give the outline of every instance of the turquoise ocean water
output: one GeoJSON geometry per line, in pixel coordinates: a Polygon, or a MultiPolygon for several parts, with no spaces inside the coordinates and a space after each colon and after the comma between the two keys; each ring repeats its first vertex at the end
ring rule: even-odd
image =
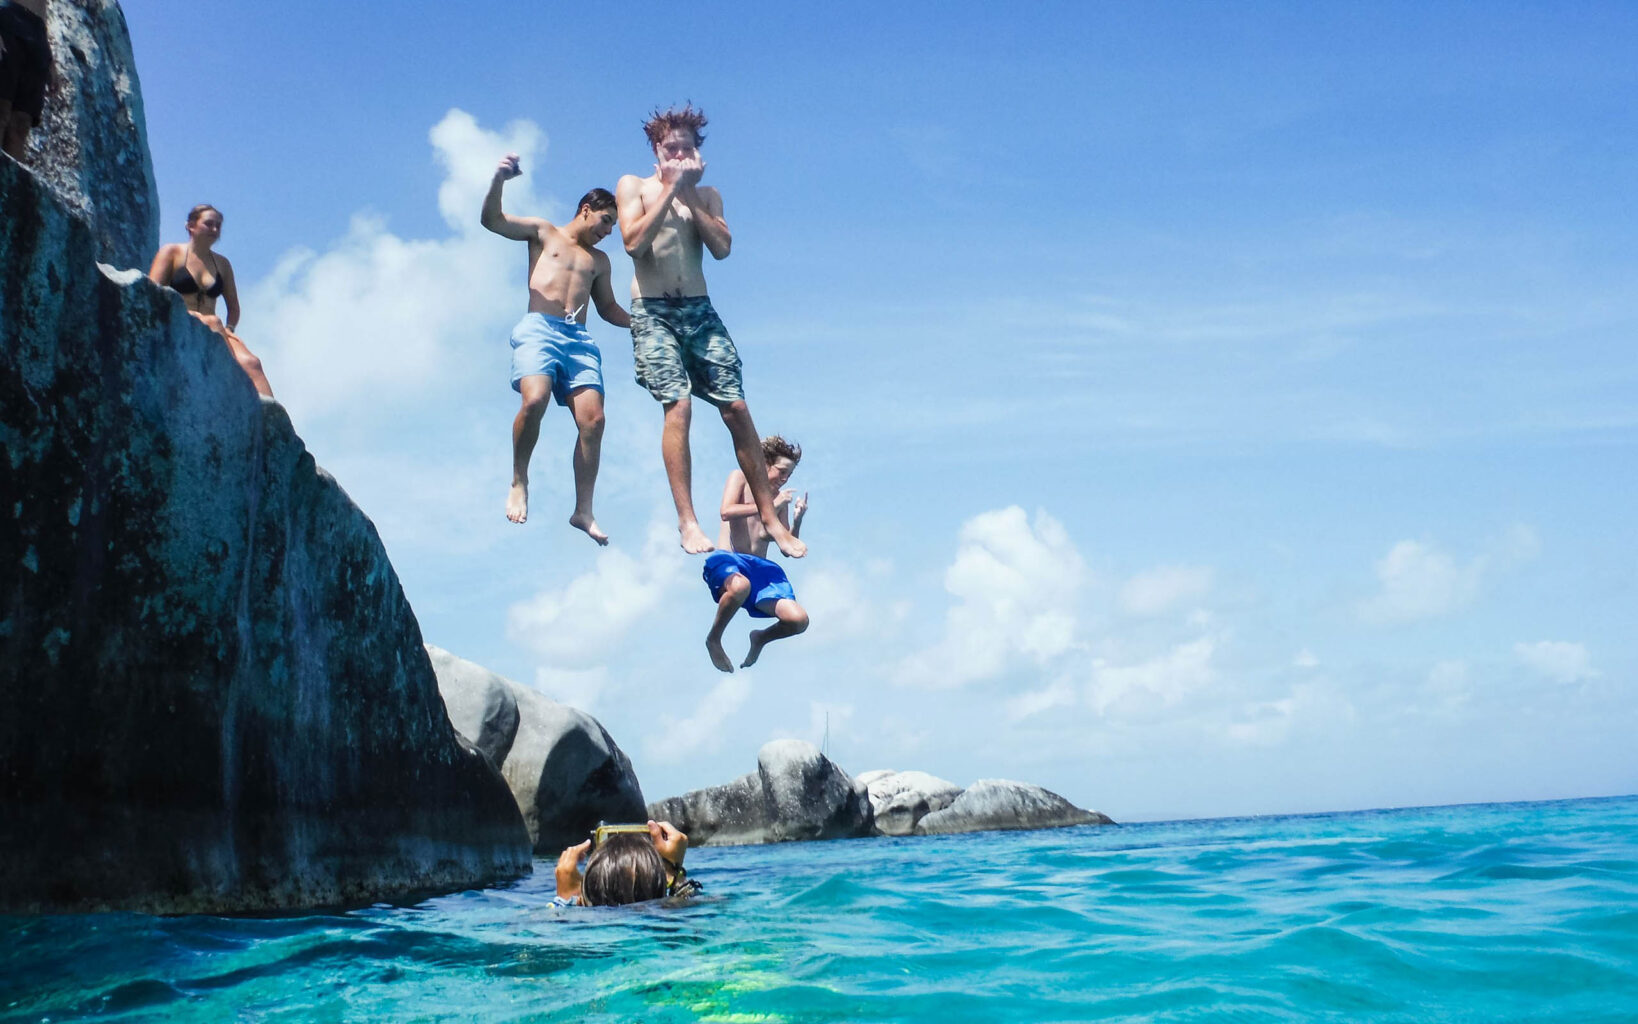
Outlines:
{"type": "Polygon", "coordinates": [[[1182,822],[894,840],[883,839],[692,851],[688,863],[710,894],[687,908],[552,909],[550,862],[521,884],[395,906],[272,918],[97,916],[0,919],[0,1019],[167,1021],[517,1020],[582,1021],[1638,1021],[1638,798],[1182,822]]]}

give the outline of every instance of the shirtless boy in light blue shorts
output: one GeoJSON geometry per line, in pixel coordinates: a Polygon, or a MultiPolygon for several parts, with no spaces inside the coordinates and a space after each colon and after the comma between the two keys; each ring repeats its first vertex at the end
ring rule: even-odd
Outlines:
{"type": "Polygon", "coordinates": [[[507,238],[529,243],[529,310],[512,331],[512,388],[521,394],[521,407],[513,423],[513,477],[505,512],[511,522],[524,523],[528,509],[528,465],[538,437],[541,419],[552,397],[570,410],[579,431],[573,457],[576,497],[570,524],[606,546],[609,537],[597,525],[592,507],[604,421],[603,385],[600,351],[585,329],[586,307],[591,302],[605,321],[627,329],[631,323],[626,311],[613,299],[608,256],[595,248],[616,224],[616,202],[608,191],[595,187],[580,200],[574,220],[561,228],[539,218],[512,217],[502,211],[501,199],[504,182],[522,173],[517,155],[511,154],[501,160],[483,204],[481,222],[486,228],[507,238]]]}

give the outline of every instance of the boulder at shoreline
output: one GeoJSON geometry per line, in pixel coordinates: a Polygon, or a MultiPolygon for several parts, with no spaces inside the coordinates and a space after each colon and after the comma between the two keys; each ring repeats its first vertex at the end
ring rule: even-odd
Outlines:
{"type": "Polygon", "coordinates": [[[870,835],[871,808],[867,792],[809,742],[789,739],[769,742],[759,750],[757,770],[721,786],[695,791],[648,805],[649,818],[671,821],[689,835],[691,845],[741,845],[870,835]]]}
{"type": "Polygon", "coordinates": [[[645,802],[630,760],[595,718],[430,644],[426,646],[453,726],[476,745],[500,770],[521,810],[535,853],[553,858],[564,848],[582,841],[598,822],[637,822],[645,819],[645,802]]]}

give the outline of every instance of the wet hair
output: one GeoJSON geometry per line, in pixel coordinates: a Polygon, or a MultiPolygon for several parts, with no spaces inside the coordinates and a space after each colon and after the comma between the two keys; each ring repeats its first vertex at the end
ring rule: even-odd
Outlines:
{"type": "Polygon", "coordinates": [[[690,101],[682,108],[671,107],[665,110],[655,109],[642,127],[652,147],[657,147],[670,131],[678,129],[687,129],[692,132],[696,147],[703,144],[705,137],[702,130],[707,123],[707,118],[703,111],[693,107],[690,101]]]}
{"type": "Polygon", "coordinates": [[[191,209],[188,215],[186,223],[190,227],[197,223],[201,216],[207,211],[216,212],[219,216],[223,216],[220,210],[208,203],[206,204],[200,204],[191,209]]]}
{"type": "Polygon", "coordinates": [[[593,851],[587,861],[581,894],[582,902],[587,905],[621,905],[661,898],[666,892],[666,877],[664,865],[649,835],[645,833],[617,833],[608,836],[593,851]]]}
{"type": "Polygon", "coordinates": [[[794,464],[799,463],[802,453],[801,446],[790,441],[777,434],[762,438],[761,445],[765,459],[770,464],[778,458],[787,458],[794,464]]]}
{"type": "Polygon", "coordinates": [[[577,213],[582,208],[589,208],[595,213],[599,211],[615,209],[617,204],[614,196],[607,190],[599,187],[589,190],[580,200],[576,208],[577,213]]]}

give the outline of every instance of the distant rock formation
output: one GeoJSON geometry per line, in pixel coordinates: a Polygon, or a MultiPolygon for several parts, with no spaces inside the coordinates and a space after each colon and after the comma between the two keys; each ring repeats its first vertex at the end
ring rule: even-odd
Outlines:
{"type": "Polygon", "coordinates": [[[765,744],[758,753],[758,770],[724,785],[663,800],[648,806],[648,817],[658,820],[670,820],[690,836],[690,845],[738,845],[870,835],[871,809],[867,792],[809,742],[795,740],[778,740],[765,744]]]}
{"type": "Polygon", "coordinates": [[[924,772],[877,770],[860,774],[858,780],[866,785],[873,810],[875,829],[883,835],[898,836],[914,834],[917,823],[930,813],[947,807],[963,792],[960,786],[924,772]]]}
{"type": "Polygon", "coordinates": [[[691,845],[741,845],[805,839],[847,838],[871,835],[900,836],[1114,823],[1107,815],[1079,808],[1039,786],[1005,780],[981,780],[966,790],[948,781],[921,771],[872,770],[851,778],[811,744],[792,739],[767,743],[759,753],[758,771],[722,785],[655,802],[647,809],[651,818],[670,820],[690,836],[691,845]]]}
{"type": "Polygon", "coordinates": [[[632,823],[646,819],[645,802],[630,760],[595,718],[429,644],[429,653],[452,724],[501,770],[521,810],[536,854],[554,857],[566,847],[581,842],[599,821],[632,823]]]}
{"type": "Polygon", "coordinates": [[[1061,797],[1038,786],[1009,780],[986,779],[975,782],[945,807],[933,810],[920,818],[915,827],[916,834],[937,834],[1010,829],[1030,829],[1089,824],[1113,824],[1112,819],[1098,812],[1080,809],[1061,797]]]}
{"type": "Polygon", "coordinates": [[[0,158],[0,581],[0,912],[127,910],[168,913],[271,910],[369,901],[417,891],[465,888],[529,872],[531,856],[523,821],[499,773],[450,727],[418,626],[371,522],[309,455],[281,406],[259,400],[224,343],[186,313],[177,295],[98,261],[136,262],[155,237],[139,101],[119,7],[99,0],[59,0],[51,5],[54,40],[77,18],[85,31],[58,55],[59,80],[47,104],[78,96],[72,118],[59,105],[53,125],[74,124],[81,142],[71,152],[54,133],[35,174],[0,158]]]}

